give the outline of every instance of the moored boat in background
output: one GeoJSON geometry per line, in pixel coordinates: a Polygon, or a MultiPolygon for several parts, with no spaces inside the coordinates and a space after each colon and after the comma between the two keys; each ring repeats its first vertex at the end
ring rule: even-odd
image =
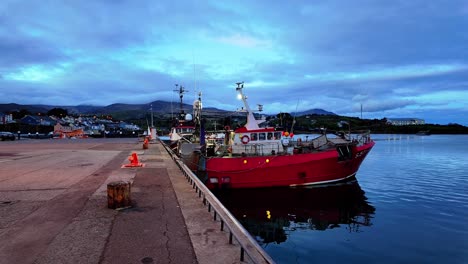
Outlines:
{"type": "Polygon", "coordinates": [[[416,135],[425,136],[431,135],[430,130],[424,130],[422,131],[418,131],[416,134],[416,135]]]}
{"type": "Polygon", "coordinates": [[[180,102],[180,112],[177,119],[173,120],[173,124],[169,136],[169,145],[172,151],[183,160],[188,167],[194,171],[198,169],[198,160],[200,156],[199,154],[202,147],[205,144],[203,131],[201,119],[202,104],[201,97],[201,91],[198,95],[198,99],[195,100],[193,104],[193,114],[185,113],[183,106],[183,95],[186,91],[181,85],[180,88],[174,91],[179,92],[180,102]]]}
{"type": "Polygon", "coordinates": [[[201,112],[202,108],[201,95],[201,91],[198,95],[198,99],[194,101],[193,106],[193,114],[185,113],[183,106],[183,95],[186,91],[181,85],[178,90],[174,90],[179,93],[180,101],[180,111],[177,118],[173,120],[173,125],[170,131],[169,136],[170,146],[173,151],[179,156],[185,154],[187,155],[192,153],[194,149],[200,149],[200,132],[203,130],[200,128],[201,122],[201,112]]]}

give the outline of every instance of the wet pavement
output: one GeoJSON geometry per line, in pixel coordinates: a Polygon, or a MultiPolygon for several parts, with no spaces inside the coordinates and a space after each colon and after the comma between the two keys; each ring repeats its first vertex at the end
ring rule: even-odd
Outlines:
{"type": "Polygon", "coordinates": [[[23,140],[10,142],[0,142],[0,263],[239,263],[239,246],[228,244],[228,236],[213,219],[160,143],[150,144],[148,149],[142,150],[142,143],[134,139],[23,140]],[[131,192],[132,208],[116,210],[107,208],[107,183],[120,180],[133,182],[131,192]],[[134,151],[145,165],[143,168],[121,168],[121,165],[129,163],[128,158],[134,151]]]}

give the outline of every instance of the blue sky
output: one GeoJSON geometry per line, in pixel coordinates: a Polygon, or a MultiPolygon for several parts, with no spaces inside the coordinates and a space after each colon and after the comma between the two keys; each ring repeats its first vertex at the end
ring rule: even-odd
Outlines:
{"type": "Polygon", "coordinates": [[[71,105],[85,104],[104,105],[115,103],[148,103],[155,100],[178,100],[174,84],[182,84],[188,91],[185,102],[190,104],[200,90],[203,94],[204,106],[233,110],[242,105],[236,100],[235,83],[243,80],[250,105],[263,104],[265,113],[289,112],[320,108],[342,115],[359,116],[363,104],[363,118],[403,117],[424,118],[426,122],[442,124],[453,123],[468,125],[468,0],[429,1],[410,0],[305,1],[129,1],[117,0],[95,1],[22,1],[2,0],[0,4],[0,103],[71,105]]]}

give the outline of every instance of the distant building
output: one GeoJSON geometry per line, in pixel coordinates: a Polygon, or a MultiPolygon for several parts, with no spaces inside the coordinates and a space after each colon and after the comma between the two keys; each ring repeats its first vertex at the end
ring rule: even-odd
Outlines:
{"type": "Polygon", "coordinates": [[[131,124],[125,123],[127,122],[120,121],[119,125],[119,129],[120,128],[124,130],[128,130],[133,131],[140,130],[140,129],[137,125],[131,124]]]}
{"type": "Polygon", "coordinates": [[[412,118],[387,118],[387,123],[389,123],[396,126],[411,125],[420,125],[425,124],[425,120],[424,119],[412,118]]]}
{"type": "Polygon", "coordinates": [[[13,119],[12,114],[4,114],[0,113],[0,124],[5,124],[14,122],[13,121],[13,119]]]}
{"type": "Polygon", "coordinates": [[[56,124],[56,121],[47,116],[46,116],[27,115],[22,118],[21,119],[21,123],[24,124],[33,125],[52,126],[56,124]]]}
{"type": "Polygon", "coordinates": [[[83,128],[72,126],[66,124],[62,124],[58,123],[54,126],[54,134],[59,136],[60,138],[85,137],[84,131],[83,128]]]}
{"type": "Polygon", "coordinates": [[[57,123],[54,127],[54,133],[65,133],[70,132],[74,130],[72,127],[67,124],[65,124],[57,123]]]}

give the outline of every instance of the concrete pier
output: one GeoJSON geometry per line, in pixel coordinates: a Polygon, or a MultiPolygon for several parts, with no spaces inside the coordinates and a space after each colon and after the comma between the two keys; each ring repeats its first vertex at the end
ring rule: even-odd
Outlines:
{"type": "Polygon", "coordinates": [[[61,139],[45,140],[25,140],[10,142],[0,142],[0,263],[248,263],[248,259],[243,262],[239,260],[239,246],[229,243],[228,236],[213,219],[183,176],[160,143],[150,144],[148,149],[143,149],[142,144],[135,139],[61,139]],[[131,193],[132,207],[120,211],[107,208],[107,184],[114,181],[132,181],[131,193]],[[146,166],[139,168],[121,168],[132,152],[136,152],[140,160],[146,166]]]}

